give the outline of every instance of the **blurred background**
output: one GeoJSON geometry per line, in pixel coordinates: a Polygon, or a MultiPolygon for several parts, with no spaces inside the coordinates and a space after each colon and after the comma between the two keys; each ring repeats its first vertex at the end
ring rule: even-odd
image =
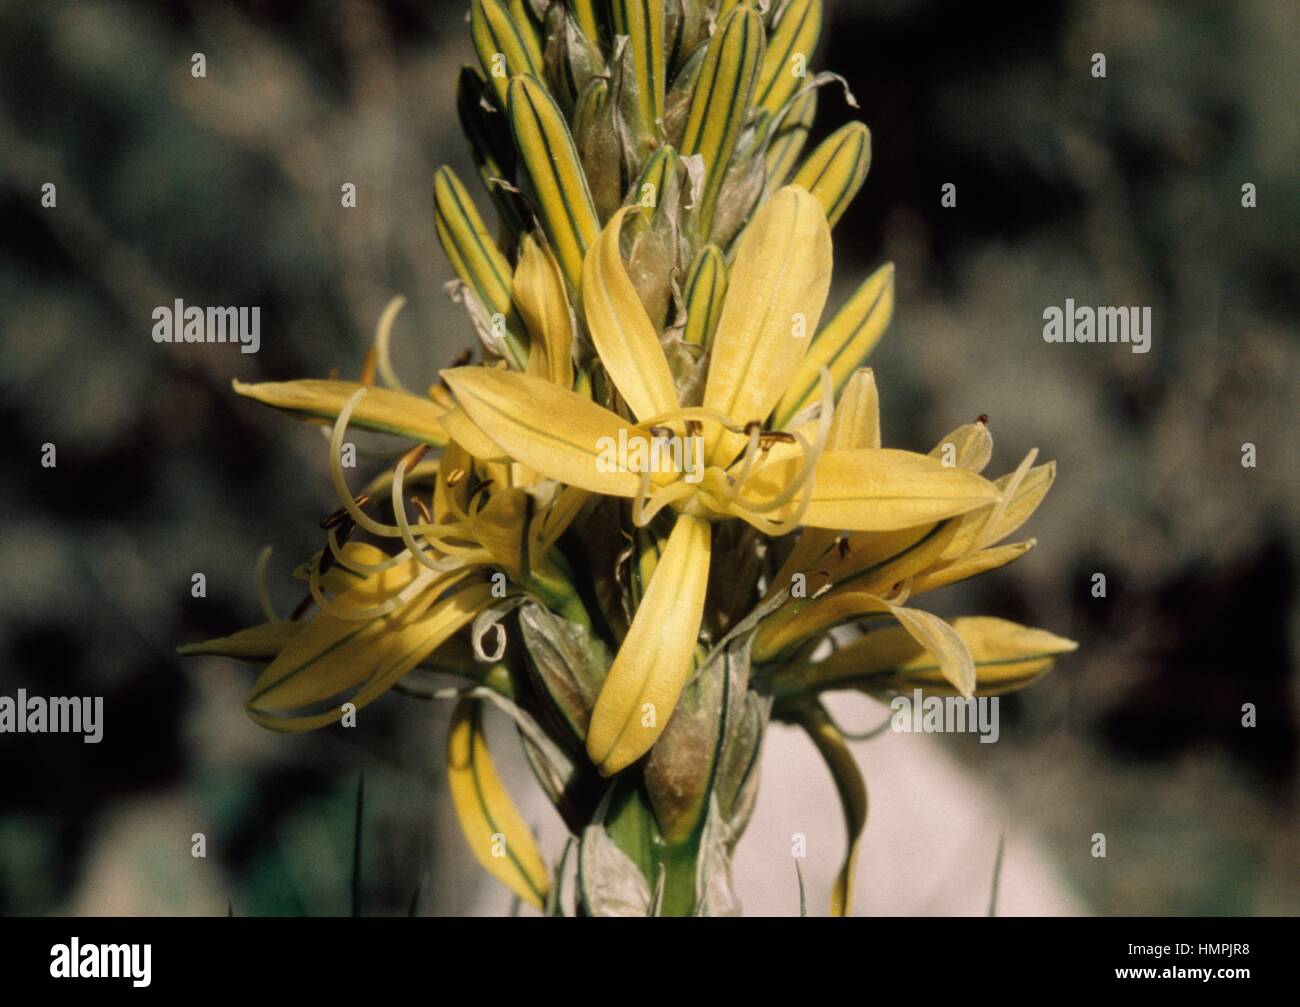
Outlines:
{"type": "MultiPolygon", "coordinates": [[[[943,595],[940,614],[994,614],[1072,636],[1082,648],[1033,689],[1003,701],[1001,743],[890,736],[856,746],[873,796],[863,866],[862,912],[983,913],[999,834],[1007,833],[1002,911],[1126,914],[1300,914],[1300,711],[1296,675],[1300,477],[1293,435],[1300,398],[1300,174],[1300,8],[1290,0],[1199,3],[1141,0],[975,5],[924,0],[831,0],[817,65],[846,75],[874,137],[868,185],[836,231],[836,297],[881,260],[897,263],[896,320],[874,357],[888,445],[926,451],[951,428],[987,413],[997,442],[993,470],[1008,472],[1033,445],[1060,463],[1057,484],[1028,530],[1041,545],[1014,566],[943,595]],[[1070,297],[1080,304],[1151,306],[1153,350],[1044,343],[1042,311],[1070,297]],[[1242,728],[1242,703],[1256,704],[1258,726],[1242,728]],[[1106,54],[1106,79],[1090,75],[1095,52],[1106,54]],[[1094,833],[1106,834],[1107,858],[1091,856],[1094,833]],[[939,205],[946,182],[957,185],[956,207],[939,205]],[[1256,186],[1258,207],[1242,207],[1243,184],[1256,186]],[[1096,572],[1108,579],[1104,600],[1089,590],[1096,572]]],[[[363,728],[283,737],[255,728],[241,711],[252,671],[229,661],[176,659],[174,647],[260,621],[251,578],[258,551],[273,544],[271,591],[283,611],[297,599],[288,570],[319,546],[317,521],[334,506],[320,433],[233,396],[229,382],[356,373],[384,303],[405,293],[393,354],[409,386],[420,387],[474,339],[467,318],[442,290],[452,273],[433,236],[430,190],[437,164],[473,176],[454,118],[454,72],[473,58],[463,2],[0,2],[0,695],[105,696],[105,740],[0,734],[0,913],[326,914],[350,912],[357,780],[366,778],[358,909],[369,914],[508,912],[510,897],[480,877],[450,815],[441,780],[445,709],[392,694],[368,710],[363,728]],[[179,297],[189,304],[261,306],[261,350],[153,343],[151,311],[179,297]],[[190,76],[192,54],[205,54],[207,78],[190,76]],[[341,185],[356,184],[356,208],[341,207],[341,185]],[[40,466],[44,443],[57,446],[57,468],[40,466]],[[190,596],[193,573],[206,575],[207,597],[190,596]],[[206,836],[206,859],[190,856],[194,833],[206,836]],[[44,183],[56,185],[57,206],[41,206],[44,183]]],[[[832,787],[803,738],[774,730],[760,809],[738,857],[739,893],[753,912],[797,912],[789,833],[810,834],[810,908],[820,911],[844,845],[832,787]]],[[[856,115],[829,89],[820,104],[819,135],[856,115]]],[[[558,853],[555,821],[539,801],[526,810],[558,853]]],[[[837,708],[855,726],[880,720],[866,699],[837,708]]]]}

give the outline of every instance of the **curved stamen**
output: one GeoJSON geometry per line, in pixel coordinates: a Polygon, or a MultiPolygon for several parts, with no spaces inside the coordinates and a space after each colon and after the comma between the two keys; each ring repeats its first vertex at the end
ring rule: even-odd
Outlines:
{"type": "Polygon", "coordinates": [[[272,547],[268,544],[260,553],[256,562],[254,571],[255,589],[260,608],[267,622],[275,622],[280,619],[270,598],[267,577],[267,569],[272,553],[272,547]]]}
{"type": "Polygon", "coordinates": [[[681,481],[677,481],[661,488],[647,498],[639,496],[634,503],[633,512],[633,523],[638,527],[644,527],[650,523],[657,514],[667,506],[694,493],[696,489],[692,485],[681,481]]]}
{"type": "Polygon", "coordinates": [[[799,431],[787,432],[799,442],[802,464],[797,475],[784,490],[771,500],[761,505],[748,501],[744,503],[749,509],[764,513],[768,513],[792,500],[812,477],[815,467],[826,447],[832,425],[834,404],[833,397],[833,386],[828,369],[823,367],[821,373],[822,397],[817,436],[811,446],[799,431]]]}
{"type": "Polygon", "coordinates": [[[341,566],[353,572],[367,576],[382,573],[410,560],[410,556],[405,551],[376,564],[367,563],[348,555],[337,540],[337,528],[330,528],[327,537],[327,543],[336,562],[341,566]]]}
{"type": "MultiPolygon", "coordinates": [[[[365,513],[348,487],[341,463],[341,453],[344,436],[352,414],[360,400],[366,395],[368,388],[360,387],[351,397],[340,412],[330,436],[330,471],[332,483],[346,513],[357,525],[374,535],[386,538],[402,538],[401,528],[379,522],[365,513]]],[[[447,526],[434,524],[411,526],[412,534],[436,534],[444,531],[447,526]]]]}
{"type": "Polygon", "coordinates": [[[729,484],[724,496],[728,501],[735,500],[748,477],[755,459],[759,452],[762,442],[762,430],[761,423],[755,421],[746,425],[745,430],[749,437],[749,441],[742,457],[740,472],[735,476],[728,476],[729,484]]]}
{"type": "Polygon", "coordinates": [[[388,600],[377,605],[364,608],[356,608],[340,604],[337,600],[327,597],[321,589],[319,570],[314,570],[309,578],[309,587],[312,597],[323,613],[342,620],[353,621],[365,621],[385,616],[404,606],[413,597],[428,586],[434,578],[432,570],[419,573],[408,586],[388,600]]]}
{"type": "MultiPolygon", "coordinates": [[[[821,373],[822,398],[817,437],[812,444],[798,431],[788,431],[799,442],[801,463],[797,476],[783,490],[769,501],[761,503],[736,496],[732,503],[754,517],[769,513],[787,504],[798,494],[802,494],[799,505],[789,519],[778,522],[781,529],[774,534],[786,534],[801,523],[811,503],[815,468],[829,441],[834,405],[834,392],[829,370],[823,366],[821,373]]],[[[764,518],[765,525],[774,523],[764,518]]]]}
{"type": "Polygon", "coordinates": [[[391,362],[389,346],[392,331],[396,317],[407,302],[403,295],[395,295],[384,309],[377,324],[375,336],[375,346],[377,353],[377,368],[382,379],[387,386],[407,394],[412,394],[398,378],[391,362]]]}
{"type": "Polygon", "coordinates": [[[450,560],[441,562],[429,556],[421,545],[416,540],[406,516],[406,509],[402,494],[402,489],[405,473],[409,465],[413,464],[424,452],[425,446],[421,445],[404,456],[395,469],[391,491],[393,510],[402,539],[407,548],[420,564],[435,572],[444,573],[457,568],[461,564],[450,560]]]}
{"type": "Polygon", "coordinates": [[[344,435],[351,416],[357,405],[367,392],[367,388],[361,386],[351,397],[340,412],[333,428],[330,441],[330,461],[331,479],[344,508],[356,524],[372,534],[388,538],[401,538],[401,529],[375,521],[361,510],[347,485],[340,461],[344,435]]]}
{"type": "Polygon", "coordinates": [[[634,429],[646,429],[675,420],[707,420],[715,423],[732,433],[744,433],[746,425],[737,423],[730,417],[717,411],[699,407],[684,407],[651,417],[636,424],[634,429]]]}

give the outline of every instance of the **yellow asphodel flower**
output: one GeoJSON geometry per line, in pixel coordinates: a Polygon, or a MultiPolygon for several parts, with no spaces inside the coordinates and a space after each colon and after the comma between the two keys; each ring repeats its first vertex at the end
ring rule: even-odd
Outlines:
{"type": "Polygon", "coordinates": [[[465,417],[482,435],[466,438],[468,450],[510,458],[544,477],[590,492],[631,499],[634,523],[642,527],[666,507],[676,511],[675,525],[598,698],[587,735],[587,752],[603,774],[614,774],[647,752],[665,727],[692,668],[708,584],[713,522],[739,518],[770,537],[787,534],[800,526],[857,532],[890,532],[941,520],[997,502],[1001,492],[977,474],[925,455],[870,446],[835,449],[829,445],[834,409],[831,377],[823,372],[819,409],[803,410],[775,431],[765,425],[797,376],[826,301],[832,263],[829,227],[823,208],[806,190],[792,186],[781,189],[755,215],[738,243],[715,336],[701,404],[682,403],[656,330],[640,301],[619,254],[621,226],[631,207],[616,212],[586,254],[581,276],[581,304],[595,350],[633,420],[542,377],[483,367],[455,368],[442,373],[465,417]],[[654,466],[652,459],[700,457],[700,467],[654,466]],[[627,466],[609,464],[610,444],[629,445],[627,466]],[[678,452],[658,449],[665,440],[686,447],[678,452]]]}
{"type": "MultiPolygon", "coordinates": [[[[325,523],[328,547],[300,571],[318,611],[303,622],[273,620],[230,637],[188,647],[184,653],[215,653],[270,661],[251,689],[246,705],[251,718],[265,727],[289,731],[311,730],[339,720],[347,708],[359,709],[381,696],[407,673],[429,659],[492,602],[505,596],[487,578],[493,570],[562,607],[570,597],[548,557],[549,550],[578,512],[586,494],[560,491],[552,482],[533,490],[510,485],[508,479],[475,478],[475,461],[454,441],[448,442],[436,468],[433,492],[428,504],[414,497],[426,520],[411,524],[402,492],[425,447],[404,454],[389,477],[375,482],[360,499],[349,490],[340,460],[343,437],[354,415],[362,411],[371,425],[394,426],[380,410],[399,394],[357,385],[338,408],[330,445],[331,476],[342,507],[325,523]],[[363,510],[374,489],[387,488],[396,522],[380,522],[363,510]],[[380,539],[398,541],[404,548],[392,554],[370,544],[345,540],[356,527],[380,539]],[[365,408],[371,398],[380,398],[380,407],[365,408]]],[[[319,394],[318,385],[346,387],[342,382],[300,382],[272,388],[252,386],[258,397],[297,412],[306,393],[319,394]]],[[[403,433],[421,435],[411,424],[425,406],[414,396],[401,395],[403,433]]],[[[437,432],[430,426],[422,432],[430,440],[437,432]]],[[[331,403],[340,392],[330,387],[331,403]]]]}
{"type": "MultiPolygon", "coordinates": [[[[841,624],[876,615],[889,616],[936,660],[941,675],[955,691],[967,697],[976,689],[977,662],[963,638],[945,620],[905,605],[918,595],[1009,563],[1033,548],[1034,540],[1004,545],[998,544],[1027,521],[1050,488],[1055,472],[1054,463],[1032,467],[1038,453],[1032,450],[1014,472],[995,481],[1001,497],[961,515],[888,533],[860,532],[842,536],[817,528],[806,529],[772,581],[769,597],[796,576],[805,577],[801,599],[793,601],[758,628],[751,656],[758,665],[780,666],[806,645],[841,624]]],[[[873,374],[868,368],[854,374],[842,396],[831,430],[831,447],[873,447],[880,443],[878,404],[873,374]]],[[[951,466],[979,473],[992,457],[992,438],[986,422],[980,421],[960,427],[941,440],[930,455],[951,466]]]]}

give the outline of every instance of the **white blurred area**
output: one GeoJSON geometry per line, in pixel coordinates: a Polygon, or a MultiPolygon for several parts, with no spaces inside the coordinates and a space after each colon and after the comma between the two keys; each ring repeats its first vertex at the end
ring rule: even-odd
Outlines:
{"type": "MultiPolygon", "coordinates": [[[[956,751],[935,735],[884,733],[870,740],[851,743],[867,784],[870,808],[857,864],[854,915],[979,916],[987,913],[999,835],[1005,830],[1006,841],[997,902],[997,915],[1063,916],[1088,914],[1087,908],[1067,884],[1028,821],[981,776],[964,767],[956,751]]],[[[757,805],[752,819],[736,850],[734,879],[746,916],[798,916],[798,885],[792,853],[792,835],[803,833],[808,854],[802,863],[809,916],[828,916],[830,891],[844,855],[846,838],[841,810],[829,771],[801,730],[776,723],[767,734],[757,805]]],[[[542,846],[549,859],[560,855],[566,830],[524,772],[511,772],[511,788],[530,822],[539,823],[542,846]]],[[[825,696],[827,708],[846,729],[881,723],[889,710],[846,693],[825,696]]],[[[470,911],[474,915],[499,915],[509,911],[510,895],[484,875],[470,911]]],[[[505,764],[508,744],[492,747],[505,764]]],[[[1024,773],[1034,772],[1027,756],[1024,773]]]]}

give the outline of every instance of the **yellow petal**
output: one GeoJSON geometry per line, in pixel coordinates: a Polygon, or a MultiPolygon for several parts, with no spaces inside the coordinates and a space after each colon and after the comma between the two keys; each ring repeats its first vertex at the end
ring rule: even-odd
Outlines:
{"type": "Polygon", "coordinates": [[[522,548],[526,532],[525,523],[529,511],[526,491],[514,487],[491,493],[484,506],[475,513],[473,520],[473,538],[491,554],[493,562],[505,569],[515,581],[521,579],[522,548]]]}
{"type": "MultiPolygon", "coordinates": [[[[462,519],[466,513],[474,481],[469,477],[473,467],[470,453],[460,443],[452,439],[439,461],[439,469],[435,484],[433,498],[433,518],[436,523],[451,523],[462,519]]],[[[465,423],[472,424],[465,416],[465,423]]],[[[494,450],[498,450],[495,445],[491,445],[494,450]]]]}
{"type": "Polygon", "coordinates": [[[997,479],[995,483],[1004,498],[1004,505],[968,514],[963,519],[957,534],[945,552],[944,560],[954,561],[1000,541],[1020,528],[1040,505],[1055,479],[1055,462],[1050,462],[1042,466],[1028,467],[1033,459],[1032,451],[1016,471],[997,479]]]}
{"type": "Polygon", "coordinates": [[[622,261],[619,242],[623,219],[633,207],[624,207],[613,216],[587,254],[582,274],[582,304],[592,339],[601,360],[617,388],[637,418],[643,420],[676,410],[678,402],[672,376],[654,326],[644,308],[622,261]]]}
{"type": "MultiPolygon", "coordinates": [[[[986,505],[998,499],[997,487],[972,472],[943,466],[938,461],[919,454],[891,449],[858,449],[847,451],[826,451],[819,459],[815,470],[811,501],[802,521],[807,526],[854,531],[892,531],[931,523],[986,505]]],[[[752,475],[746,490],[760,499],[773,496],[791,480],[799,461],[782,462],[752,475]]]]}
{"type": "MultiPolygon", "coordinates": [[[[977,691],[982,695],[991,695],[1021,688],[1047,671],[1056,657],[1077,650],[1077,643],[1046,631],[991,617],[963,617],[954,621],[952,628],[968,647],[977,665],[977,691]]],[[[951,683],[928,655],[918,655],[898,670],[891,688],[922,687],[928,693],[952,693],[951,683]]]]}
{"type": "MultiPolygon", "coordinates": [[[[881,441],[878,394],[871,368],[863,368],[853,374],[837,402],[827,443],[827,449],[834,451],[868,448],[879,449],[881,441]]],[[[799,572],[807,573],[812,570],[812,564],[827,553],[836,544],[838,530],[809,527],[801,532],[798,541],[770,586],[769,595],[790,585],[792,575],[799,572]]],[[[837,579],[827,572],[825,582],[837,579]]]]}
{"type": "Polygon", "coordinates": [[[915,578],[911,590],[913,596],[958,582],[1004,566],[1018,559],[1036,545],[1036,540],[1031,540],[979,550],[955,561],[942,563],[915,578]]]}
{"type": "Polygon", "coordinates": [[[815,745],[830,769],[840,800],[845,819],[847,838],[846,856],[832,889],[831,916],[844,917],[852,914],[854,884],[859,843],[866,822],[868,803],[866,787],[855,760],[842,735],[819,704],[802,709],[794,716],[815,745]]]}
{"type": "Polygon", "coordinates": [[[822,0],[792,0],[780,13],[765,52],[754,104],[776,115],[799,88],[808,81],[807,70],[820,34],[823,10],[822,0]]]}
{"type": "Polygon", "coordinates": [[[976,670],[973,657],[966,643],[946,621],[930,613],[901,606],[891,606],[891,613],[900,624],[935,660],[940,676],[965,698],[973,695],[976,682],[976,670]]]}
{"type": "Polygon", "coordinates": [[[987,426],[979,421],[961,426],[943,438],[930,453],[931,457],[938,458],[941,462],[978,473],[982,472],[991,458],[993,446],[993,438],[987,426]]]}
{"type": "Polygon", "coordinates": [[[839,220],[864,183],[871,162],[871,139],[869,130],[863,123],[854,121],[848,124],[826,139],[806,160],[796,173],[791,183],[809,191],[821,205],[832,229],[839,220]]]}
{"type": "MultiPolygon", "coordinates": [[[[1005,508],[989,525],[986,545],[1000,541],[1015,532],[1031,517],[1043,500],[1053,484],[1056,473],[1056,462],[1052,461],[1043,465],[1030,468],[1011,493],[1005,508]]],[[[1015,472],[996,480],[995,484],[1004,492],[1010,490],[1015,472]]]]}
{"type": "Polygon", "coordinates": [[[535,205],[552,249],[568,282],[577,290],[579,284],[584,254],[600,232],[599,222],[573,140],[562,114],[547,88],[532,76],[517,76],[509,84],[509,117],[523,168],[531,184],[535,205]]]}
{"type": "Polygon", "coordinates": [[[837,396],[881,338],[892,317],[894,301],[894,268],[892,263],[887,263],[867,278],[817,334],[776,408],[774,419],[777,427],[783,427],[790,419],[810,406],[820,397],[820,377],[823,367],[830,370],[833,388],[837,396]]]}
{"type": "Polygon", "coordinates": [[[506,791],[489,753],[481,722],[481,702],[462,698],[453,710],[448,738],[447,761],[449,788],[462,831],[475,857],[486,871],[504,884],[521,899],[540,909],[544,907],[549,886],[547,869],[531,831],[506,791]]]}
{"type": "Polygon", "coordinates": [[[668,722],[692,668],[704,606],[710,562],[711,525],[690,515],[680,515],[607,677],[595,704],[587,737],[587,752],[604,776],[617,773],[649,750],[668,722]]]}
{"type": "Polygon", "coordinates": [[[452,441],[461,445],[469,455],[480,461],[499,464],[509,462],[511,456],[478,427],[463,409],[457,407],[443,414],[442,421],[452,441]]]}
{"type": "Polygon", "coordinates": [[[184,645],[177,648],[177,653],[183,656],[215,655],[255,661],[272,659],[304,628],[305,623],[293,621],[277,621],[248,628],[230,635],[202,642],[184,645]]]}
{"type": "MultiPolygon", "coordinates": [[[[732,418],[737,423],[764,422],[781,396],[808,347],[808,333],[816,331],[829,287],[832,259],[830,235],[824,215],[814,200],[799,188],[783,188],[759,210],[740,240],[714,342],[703,406],[732,418]]],[[[728,435],[715,462],[730,461],[746,441],[742,435],[728,435]]],[[[717,428],[712,428],[707,446],[712,454],[718,441],[717,428]]]]}
{"type": "Polygon", "coordinates": [[[881,434],[878,393],[873,371],[869,368],[861,368],[851,376],[836,405],[827,447],[831,450],[848,450],[864,448],[877,449],[881,448],[881,434]]]}
{"type": "MultiPolygon", "coordinates": [[[[954,521],[932,526],[921,526],[897,532],[850,537],[870,540],[842,555],[837,547],[826,556],[815,558],[817,571],[809,575],[806,598],[794,598],[762,623],[754,639],[753,656],[757,662],[771,663],[797,650],[804,642],[844,622],[871,612],[885,612],[875,597],[890,594],[898,584],[933,565],[942,553],[954,530],[954,521]],[[813,597],[827,582],[836,585],[832,591],[813,597]]],[[[787,586],[790,582],[787,578],[780,586],[787,586]]]]}
{"type": "MultiPolygon", "coordinates": [[[[361,428],[398,435],[439,448],[447,443],[447,434],[440,421],[444,409],[432,401],[389,389],[371,387],[352,412],[350,423],[361,428]]],[[[308,380],[247,384],[234,380],[232,385],[236,393],[263,403],[308,422],[327,423],[334,421],[361,385],[354,382],[322,380],[308,380]]]]}
{"type": "MultiPolygon", "coordinates": [[[[262,726],[281,731],[308,731],[340,720],[344,702],[360,710],[382,694],[465,625],[492,600],[490,584],[475,584],[424,607],[418,600],[389,615],[372,619],[343,619],[319,612],[260,675],[245,705],[251,718],[262,726]]],[[[425,605],[442,585],[425,593],[425,605]]],[[[451,574],[444,584],[460,579],[461,574],[451,574]]]]}
{"type": "MultiPolygon", "coordinates": [[[[821,662],[782,669],[772,681],[778,698],[811,695],[822,691],[853,688],[904,691],[921,687],[926,694],[953,695],[957,692],[943,674],[940,666],[922,644],[902,627],[891,627],[872,632],[834,652],[821,662]]],[[[952,622],[952,630],[965,642],[976,668],[975,695],[994,695],[1022,688],[1049,670],[1055,658],[1078,648],[1076,643],[1047,632],[991,617],[961,617],[952,622]]]]}
{"type": "Polygon", "coordinates": [[[565,388],[573,386],[573,322],[569,307],[565,281],[554,256],[530,234],[523,238],[520,261],[513,280],[513,300],[530,333],[529,355],[525,373],[544,378],[565,388]]]}
{"type": "Polygon", "coordinates": [[[471,420],[509,456],[549,478],[596,493],[633,498],[641,485],[638,475],[607,464],[608,450],[616,450],[621,430],[629,442],[640,436],[615,414],[576,393],[531,376],[478,367],[467,367],[443,371],[443,376],[471,420]]]}

